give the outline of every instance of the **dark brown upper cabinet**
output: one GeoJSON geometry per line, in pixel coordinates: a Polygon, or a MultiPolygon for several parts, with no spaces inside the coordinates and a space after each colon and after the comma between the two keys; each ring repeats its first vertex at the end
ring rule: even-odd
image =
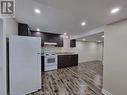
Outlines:
{"type": "Polygon", "coordinates": [[[41,37],[42,45],[43,46],[44,46],[44,42],[50,42],[57,43],[56,47],[63,47],[63,38],[59,35],[61,34],[57,34],[44,32],[31,31],[31,36],[36,37],[41,37]]]}
{"type": "Polygon", "coordinates": [[[31,34],[30,29],[29,31],[29,26],[27,24],[19,23],[18,24],[18,35],[23,36],[30,36],[31,34]]]}
{"type": "Polygon", "coordinates": [[[76,39],[72,39],[71,41],[70,39],[70,47],[76,47],[76,39]]]}

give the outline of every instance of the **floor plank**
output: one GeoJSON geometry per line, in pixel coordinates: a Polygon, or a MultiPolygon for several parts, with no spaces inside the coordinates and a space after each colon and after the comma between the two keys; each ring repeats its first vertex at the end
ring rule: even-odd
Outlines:
{"type": "Polygon", "coordinates": [[[103,67],[102,62],[98,61],[94,61],[92,62],[88,62],[80,64],[78,65],[80,66],[66,68],[60,69],[54,71],[50,71],[48,72],[42,73],[42,89],[40,91],[29,94],[27,95],[102,95],[101,92],[102,87],[103,83],[103,67]]]}

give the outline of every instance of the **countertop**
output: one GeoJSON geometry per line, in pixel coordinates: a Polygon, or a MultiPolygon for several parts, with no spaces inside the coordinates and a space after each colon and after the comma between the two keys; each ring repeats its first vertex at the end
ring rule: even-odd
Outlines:
{"type": "Polygon", "coordinates": [[[75,55],[76,53],[67,52],[64,52],[60,53],[55,53],[58,55],[75,55]]]}
{"type": "MultiPolygon", "coordinates": [[[[76,53],[70,52],[55,52],[55,54],[60,55],[76,55],[76,53]]],[[[42,56],[44,56],[44,53],[42,53],[42,56]]]]}

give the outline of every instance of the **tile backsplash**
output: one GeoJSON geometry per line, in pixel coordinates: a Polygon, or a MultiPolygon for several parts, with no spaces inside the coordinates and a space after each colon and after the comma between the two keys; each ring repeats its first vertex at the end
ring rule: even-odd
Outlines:
{"type": "Polygon", "coordinates": [[[60,52],[62,52],[62,47],[49,46],[46,46],[42,47],[42,52],[47,51],[60,52]]]}
{"type": "Polygon", "coordinates": [[[64,43],[63,47],[59,47],[51,46],[46,46],[42,47],[42,52],[47,51],[61,52],[71,52],[70,43],[70,39],[64,39],[64,43]]]}

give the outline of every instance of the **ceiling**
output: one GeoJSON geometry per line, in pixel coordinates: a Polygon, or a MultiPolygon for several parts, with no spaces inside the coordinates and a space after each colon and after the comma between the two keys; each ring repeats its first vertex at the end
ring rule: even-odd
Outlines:
{"type": "Polygon", "coordinates": [[[104,32],[100,32],[102,33],[99,33],[92,35],[84,37],[78,39],[76,40],[83,41],[85,42],[86,41],[89,42],[99,42],[97,41],[102,42],[104,42],[104,37],[101,36],[104,36],[104,32]],[[86,40],[84,41],[84,38],[86,40]]]}
{"type": "Polygon", "coordinates": [[[59,33],[61,34],[67,31],[68,35],[81,35],[82,33],[87,32],[96,28],[115,21],[125,18],[127,18],[127,0],[15,0],[16,2],[16,18],[17,22],[20,22],[28,24],[32,30],[37,30],[35,29],[40,28],[41,31],[55,33],[59,33]],[[110,14],[110,10],[115,7],[120,7],[121,9],[119,13],[112,15],[110,14]],[[42,14],[36,14],[34,11],[35,7],[36,8],[40,9],[41,13],[42,14]],[[86,26],[81,26],[81,22],[82,22],[84,21],[86,22],[86,26]]]}

